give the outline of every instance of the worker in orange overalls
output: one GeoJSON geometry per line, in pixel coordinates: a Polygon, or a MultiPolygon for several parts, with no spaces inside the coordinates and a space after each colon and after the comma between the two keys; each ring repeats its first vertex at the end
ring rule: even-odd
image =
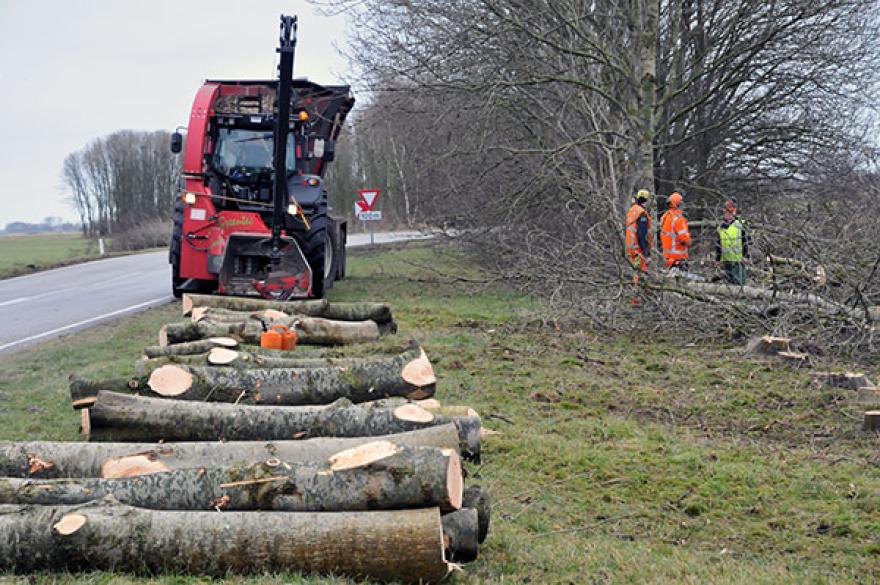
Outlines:
{"type": "Polygon", "coordinates": [[[648,190],[638,190],[633,203],[626,216],[626,252],[628,260],[633,270],[633,275],[632,279],[634,291],[634,295],[631,300],[631,305],[636,306],[640,304],[638,292],[638,284],[643,273],[647,273],[651,248],[650,242],[651,226],[651,218],[646,208],[650,195],[648,190]]]}
{"type": "Polygon", "coordinates": [[[660,236],[662,251],[667,269],[676,268],[683,271],[688,270],[688,249],[691,245],[692,240],[688,227],[688,223],[683,214],[682,207],[683,197],[680,191],[675,190],[668,199],[669,209],[662,215],[660,227],[660,236]]]}

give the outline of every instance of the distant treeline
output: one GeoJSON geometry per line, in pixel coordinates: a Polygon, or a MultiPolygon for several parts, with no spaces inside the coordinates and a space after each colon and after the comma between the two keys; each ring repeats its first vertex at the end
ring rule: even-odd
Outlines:
{"type": "Polygon", "coordinates": [[[180,172],[180,159],[169,150],[170,133],[163,131],[148,132],[124,130],[94,140],[83,148],[70,154],[65,158],[62,171],[62,179],[71,196],[72,203],[80,218],[83,231],[88,236],[103,236],[128,231],[148,223],[169,221],[180,172]]]}
{"type": "Polygon", "coordinates": [[[56,232],[68,232],[81,230],[81,226],[75,223],[69,222],[64,222],[62,218],[56,217],[46,217],[41,223],[34,223],[18,221],[7,223],[4,229],[0,230],[0,234],[5,234],[9,235],[14,234],[41,233],[56,232]]]}

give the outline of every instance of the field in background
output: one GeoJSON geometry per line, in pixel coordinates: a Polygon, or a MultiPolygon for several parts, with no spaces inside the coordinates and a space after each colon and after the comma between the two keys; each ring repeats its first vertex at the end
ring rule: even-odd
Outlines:
{"type": "Polygon", "coordinates": [[[97,243],[77,233],[52,233],[50,234],[16,235],[0,236],[0,279],[99,257],[97,243]]]}
{"type": "MultiPolygon", "coordinates": [[[[849,405],[849,391],[809,386],[809,371],[792,370],[776,362],[745,358],[737,349],[684,347],[652,335],[609,338],[571,323],[549,321],[538,302],[510,291],[469,282],[481,278],[456,251],[427,245],[408,245],[395,250],[349,252],[349,277],[330,292],[333,300],[387,300],[394,305],[402,334],[421,340],[439,375],[437,398],[448,404],[467,403],[481,412],[485,425],[501,433],[485,439],[483,465],[467,465],[472,480],[489,486],[495,499],[492,530],[477,562],[466,566],[453,582],[470,584],[633,583],[865,583],[880,580],[880,439],[859,432],[860,412],[849,405]]],[[[76,440],[79,417],[70,409],[65,378],[73,371],[93,378],[127,374],[143,346],[154,343],[160,324],[180,317],[176,303],[0,358],[0,439],[76,440]]],[[[253,583],[285,582],[330,585],[361,583],[355,580],[271,575],[230,581],[253,583]]],[[[39,575],[31,582],[106,583],[111,574],[39,575]]],[[[195,584],[199,579],[175,577],[153,581],[195,584]]],[[[126,576],[113,583],[149,582],[126,576]]]]}

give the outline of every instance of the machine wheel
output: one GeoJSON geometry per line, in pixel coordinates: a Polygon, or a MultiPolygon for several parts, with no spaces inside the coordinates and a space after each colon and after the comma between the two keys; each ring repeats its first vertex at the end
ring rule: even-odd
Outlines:
{"type": "Polygon", "coordinates": [[[337,253],[337,262],[338,266],[336,280],[342,280],[345,278],[347,258],[346,243],[347,245],[347,226],[343,223],[339,228],[339,235],[337,253]]]}
{"type": "Polygon", "coordinates": [[[173,227],[171,239],[169,247],[169,262],[172,268],[172,293],[175,298],[181,298],[184,291],[180,288],[184,281],[179,275],[180,269],[181,246],[183,219],[183,202],[178,199],[175,204],[173,214],[173,227]]]}
{"type": "Polygon", "coordinates": [[[312,291],[315,298],[323,298],[326,288],[325,283],[332,283],[333,244],[330,232],[330,222],[327,215],[317,215],[310,219],[310,229],[303,237],[302,251],[312,270],[312,291]]]}

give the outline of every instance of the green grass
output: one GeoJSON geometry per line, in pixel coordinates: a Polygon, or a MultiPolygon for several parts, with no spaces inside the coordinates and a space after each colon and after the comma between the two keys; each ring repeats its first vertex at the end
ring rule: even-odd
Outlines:
{"type": "MultiPolygon", "coordinates": [[[[496,286],[480,285],[479,275],[458,252],[445,248],[416,246],[350,257],[349,278],[331,291],[332,300],[386,300],[394,304],[402,335],[418,337],[433,361],[439,380],[437,397],[446,403],[467,403],[481,412],[485,425],[501,433],[485,440],[483,465],[468,465],[471,479],[489,486],[495,500],[492,529],[478,559],[453,580],[457,583],[870,583],[880,578],[880,438],[860,433],[860,411],[849,404],[849,392],[809,386],[809,370],[793,370],[774,361],[745,357],[736,349],[686,347],[648,335],[636,338],[605,335],[548,319],[539,302],[496,286]]],[[[173,304],[0,359],[0,439],[77,439],[78,418],[69,408],[65,380],[70,372],[96,377],[125,374],[143,346],[154,342],[159,325],[180,315],[173,304]]],[[[274,575],[230,581],[246,583],[288,582],[339,585],[357,582],[331,577],[308,579],[274,575]]],[[[105,583],[113,576],[100,573],[74,576],[38,575],[37,582],[105,583]]],[[[157,581],[195,584],[199,579],[175,578],[157,581]]],[[[129,576],[117,582],[147,582],[129,576]]]]}
{"type": "Polygon", "coordinates": [[[0,236],[0,278],[5,278],[38,270],[98,257],[97,244],[92,240],[83,237],[79,234],[64,233],[62,234],[44,234],[0,236]]]}

